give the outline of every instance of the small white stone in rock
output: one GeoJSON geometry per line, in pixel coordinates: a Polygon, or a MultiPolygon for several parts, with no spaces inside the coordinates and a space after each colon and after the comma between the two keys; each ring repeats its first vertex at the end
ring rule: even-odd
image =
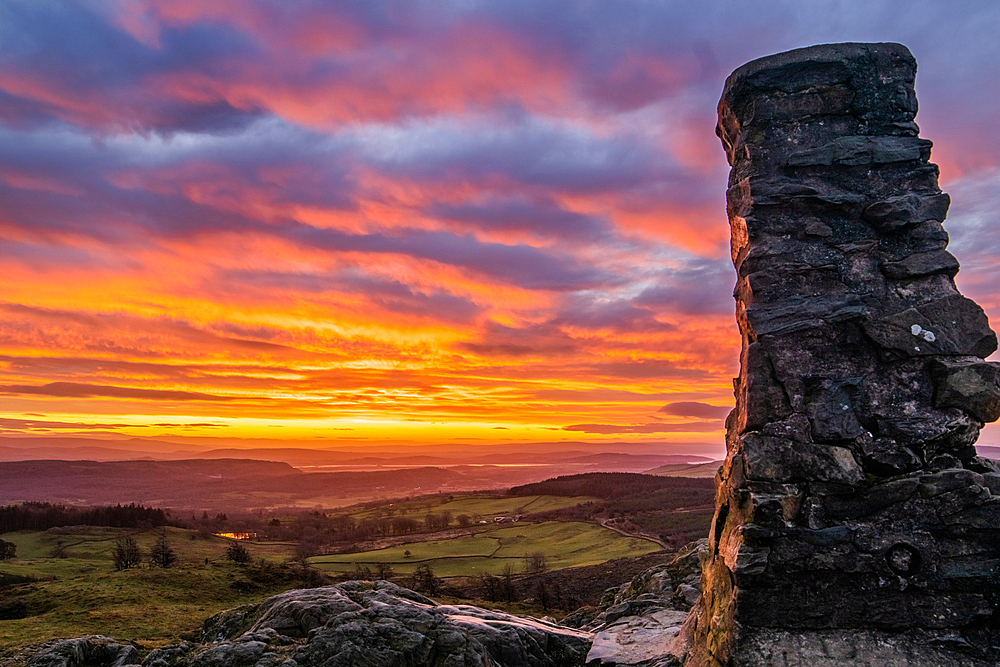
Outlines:
{"type": "Polygon", "coordinates": [[[924,330],[922,336],[925,341],[930,342],[934,342],[936,338],[935,334],[931,331],[927,330],[924,330]]]}
{"type": "Polygon", "coordinates": [[[922,327],[918,324],[913,324],[910,329],[912,334],[912,335],[916,336],[920,335],[922,331],[922,327]]]}

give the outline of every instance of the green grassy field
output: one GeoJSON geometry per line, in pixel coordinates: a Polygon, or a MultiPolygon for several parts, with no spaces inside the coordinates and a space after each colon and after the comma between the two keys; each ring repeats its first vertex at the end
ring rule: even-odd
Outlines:
{"type": "MultiPolygon", "coordinates": [[[[166,570],[146,568],[115,572],[110,554],[115,539],[122,534],[133,534],[145,550],[157,539],[158,531],[138,532],[111,528],[77,527],[36,532],[5,533],[2,539],[17,544],[17,559],[0,562],[0,572],[37,577],[44,580],[0,589],[0,601],[17,598],[28,603],[28,618],[0,621],[0,646],[16,646],[57,637],[70,637],[85,634],[107,634],[149,646],[177,640],[182,633],[197,631],[205,618],[236,605],[254,601],[289,587],[289,581],[254,581],[253,571],[228,562],[224,554],[229,541],[215,537],[201,537],[191,531],[167,528],[168,541],[178,556],[178,564],[166,570]]],[[[248,544],[252,556],[274,562],[287,560],[294,550],[291,544],[248,544]]]]}
{"type": "MultiPolygon", "coordinates": [[[[115,572],[110,553],[118,536],[132,535],[146,552],[161,532],[92,527],[66,527],[44,531],[5,533],[0,537],[17,545],[17,558],[0,562],[0,572],[37,578],[37,582],[0,587],[0,605],[15,599],[27,603],[27,618],[0,621],[0,665],[6,649],[56,638],[103,633],[150,648],[197,634],[204,619],[231,607],[261,600],[275,593],[302,585],[309,572],[279,565],[294,557],[294,543],[245,543],[255,563],[240,567],[224,558],[229,541],[203,532],[174,528],[164,529],[179,561],[168,570],[143,568],[115,572]]],[[[393,512],[420,519],[425,514],[451,512],[453,532],[456,517],[462,514],[477,522],[456,538],[411,543],[375,551],[338,556],[319,556],[309,560],[319,570],[333,576],[352,573],[358,566],[387,561],[403,584],[417,565],[430,565],[438,577],[469,577],[484,573],[499,574],[506,564],[521,572],[525,554],[543,552],[550,570],[602,563],[615,558],[640,555],[660,550],[652,541],[626,537],[591,523],[572,521],[493,523],[493,517],[561,509],[592,500],[584,497],[460,495],[414,498],[379,507],[356,507],[343,509],[357,520],[393,512]]]]}
{"type": "MultiPolygon", "coordinates": [[[[463,514],[475,521],[482,520],[492,521],[495,516],[504,516],[554,510],[572,506],[595,499],[587,497],[564,497],[547,495],[519,497],[470,495],[435,496],[392,502],[391,510],[394,515],[419,517],[429,512],[436,513],[450,512],[453,518],[463,514]]],[[[366,508],[355,511],[347,507],[346,512],[356,519],[361,519],[387,515],[389,508],[388,504],[373,508],[366,508]]]]}
{"type": "Polygon", "coordinates": [[[498,574],[506,564],[511,564],[520,572],[524,555],[539,552],[545,553],[547,567],[553,570],[602,563],[615,558],[641,555],[659,550],[660,546],[649,540],[627,537],[593,524],[578,522],[548,522],[537,524],[519,522],[515,524],[496,524],[478,527],[474,533],[448,540],[437,540],[407,544],[361,553],[319,556],[309,559],[311,564],[322,571],[333,573],[349,573],[359,565],[365,566],[377,563],[388,563],[398,575],[408,575],[419,565],[429,565],[438,577],[473,576],[484,573],[498,574]]]}

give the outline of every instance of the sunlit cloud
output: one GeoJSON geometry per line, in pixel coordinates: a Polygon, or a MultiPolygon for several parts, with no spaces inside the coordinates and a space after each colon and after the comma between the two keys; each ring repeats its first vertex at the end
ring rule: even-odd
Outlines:
{"type": "Polygon", "coordinates": [[[223,400],[232,400],[231,397],[216,396],[195,392],[134,388],[64,382],[53,382],[41,386],[19,385],[0,385],[0,394],[21,394],[68,398],[81,398],[104,397],[132,399],[163,400],[169,401],[182,400],[214,401],[223,400]]]}
{"type": "Polygon", "coordinates": [[[903,41],[919,60],[920,122],[954,200],[947,227],[962,266],[958,284],[1000,324],[996,222],[1000,139],[992,130],[1000,78],[1000,8],[985,0],[954,8],[927,0],[914,1],[902,22],[895,3],[653,3],[514,0],[502,6],[478,2],[312,2],[157,0],[45,2],[14,0],[0,4],[0,415],[3,433],[179,434],[317,440],[334,433],[363,443],[389,440],[533,442],[556,438],[633,443],[704,442],[722,446],[722,425],[739,365],[724,192],[728,168],[714,132],[716,103],[727,73],[753,57],[822,41],[903,41]]]}
{"type": "Polygon", "coordinates": [[[566,431],[576,431],[593,434],[630,434],[673,433],[679,432],[696,433],[719,431],[721,426],[694,422],[690,423],[676,424],[652,423],[633,425],[594,424],[577,424],[564,427],[566,431]]]}

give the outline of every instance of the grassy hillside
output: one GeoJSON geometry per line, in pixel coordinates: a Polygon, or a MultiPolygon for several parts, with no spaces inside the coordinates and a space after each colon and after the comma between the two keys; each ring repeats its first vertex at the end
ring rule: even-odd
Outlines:
{"type": "Polygon", "coordinates": [[[230,607],[257,600],[297,584],[294,572],[275,565],[292,555],[290,544],[248,545],[254,559],[265,559],[248,567],[238,566],[224,559],[228,540],[173,528],[166,529],[167,539],[179,558],[176,565],[168,569],[137,569],[115,572],[110,554],[116,537],[131,533],[146,551],[159,535],[159,531],[138,532],[111,528],[77,527],[37,532],[5,533],[2,539],[17,544],[17,559],[0,562],[0,572],[39,578],[38,582],[0,588],[0,601],[23,600],[27,605],[27,618],[0,621],[0,646],[9,647],[48,639],[94,633],[107,634],[148,645],[177,641],[183,633],[197,631],[205,618],[230,607]]]}
{"type": "Polygon", "coordinates": [[[684,464],[667,464],[645,471],[645,474],[672,477],[705,478],[713,479],[718,471],[723,462],[719,461],[709,461],[711,462],[684,464]]]}
{"type": "Polygon", "coordinates": [[[449,512],[453,518],[465,514],[472,520],[492,520],[497,516],[506,516],[561,509],[594,500],[590,497],[573,497],[549,495],[534,495],[514,497],[500,495],[458,494],[419,497],[395,502],[390,505],[383,503],[366,504],[358,508],[345,508],[345,512],[357,520],[386,515],[389,510],[396,515],[410,515],[418,517],[429,512],[438,513],[449,512]]]}
{"type": "Polygon", "coordinates": [[[544,554],[548,568],[553,570],[602,563],[612,559],[656,552],[662,548],[652,541],[624,536],[591,523],[551,521],[537,524],[530,523],[498,524],[479,528],[474,532],[457,538],[399,545],[377,550],[348,554],[318,556],[310,559],[310,563],[322,571],[333,573],[350,573],[358,567],[387,562],[397,574],[408,575],[419,565],[429,565],[438,577],[473,576],[486,573],[499,574],[505,565],[512,564],[517,571],[522,570],[524,555],[539,552],[544,554]]]}
{"type": "Polygon", "coordinates": [[[596,502],[579,504],[554,510],[530,512],[528,516],[531,520],[588,521],[604,521],[629,533],[641,533],[655,536],[672,548],[678,548],[687,542],[707,536],[714,509],[714,479],[663,477],[645,474],[623,473],[590,473],[560,477],[510,489],[509,494],[517,497],[538,493],[572,497],[576,493],[601,499],[596,502]]]}
{"type": "MultiPolygon", "coordinates": [[[[429,566],[437,576],[474,591],[480,574],[502,575],[505,568],[518,574],[527,568],[526,555],[541,553],[550,574],[564,573],[565,604],[579,597],[570,584],[572,568],[633,561],[662,550],[654,541],[621,533],[675,531],[678,540],[687,535],[704,536],[710,509],[699,505],[710,500],[704,480],[679,480],[637,475],[583,475],[522,489],[515,496],[498,493],[441,494],[362,504],[329,513],[317,509],[286,514],[255,513],[219,519],[207,515],[188,523],[195,529],[172,527],[148,530],[83,526],[3,533],[2,538],[17,545],[17,558],[0,562],[0,573],[34,580],[7,586],[0,576],[0,612],[20,609],[25,617],[0,620],[0,664],[4,664],[5,649],[55,638],[101,633],[149,647],[177,641],[198,631],[204,618],[237,605],[258,601],[274,593],[311,584],[324,577],[345,578],[366,567],[374,574],[378,564],[388,564],[396,581],[408,586],[417,566],[429,566]],[[116,538],[130,534],[147,553],[163,530],[179,560],[167,570],[143,568],[115,572],[111,554],[116,538]],[[245,567],[224,558],[229,541],[210,534],[219,530],[282,531],[285,542],[246,543],[254,561],[245,567]],[[330,549],[364,548],[358,553],[318,555],[309,560],[315,569],[284,564],[319,536],[330,549]],[[413,518],[414,532],[369,532],[364,540],[356,539],[365,524],[376,526],[401,517],[413,518]],[[516,523],[495,523],[493,518],[523,515],[516,523]]],[[[299,480],[314,479],[341,491],[331,475],[295,474],[299,480]]],[[[372,472],[373,478],[397,477],[372,472]]],[[[589,588],[600,589],[596,579],[589,588]]],[[[407,470],[405,477],[421,473],[407,470]]]]}
{"type": "MultiPolygon", "coordinates": [[[[81,526],[7,533],[2,538],[17,545],[17,559],[0,562],[0,572],[38,579],[31,583],[0,587],[0,606],[18,599],[27,605],[27,617],[0,621],[0,647],[11,648],[54,638],[96,633],[114,636],[149,648],[195,635],[206,617],[237,605],[258,601],[274,593],[310,583],[308,571],[278,564],[292,557],[294,546],[288,543],[245,543],[255,560],[250,566],[238,566],[224,558],[229,540],[180,528],[164,529],[170,545],[179,558],[177,564],[167,570],[143,568],[115,572],[110,554],[117,537],[131,534],[146,552],[160,535],[160,530],[145,531],[81,526]]],[[[438,577],[473,577],[481,573],[499,574],[508,563],[519,573],[526,553],[544,552],[549,570],[601,563],[615,558],[639,556],[660,550],[658,545],[646,540],[626,537],[593,524],[574,522],[549,522],[537,524],[522,523],[478,525],[458,538],[412,543],[364,553],[312,558],[317,569],[339,578],[354,571],[358,565],[390,562],[395,577],[405,584],[416,565],[430,565],[438,577]]],[[[509,499],[476,497],[443,501],[455,510],[504,513],[509,499]]],[[[535,497],[540,508],[560,505],[551,498],[535,497]]]]}

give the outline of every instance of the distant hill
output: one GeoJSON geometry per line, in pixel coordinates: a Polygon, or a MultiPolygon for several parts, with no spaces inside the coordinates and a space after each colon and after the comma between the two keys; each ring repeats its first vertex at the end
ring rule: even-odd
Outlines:
{"type": "Polygon", "coordinates": [[[320,497],[329,498],[386,494],[406,495],[433,492],[440,486],[462,476],[458,473],[438,468],[413,468],[367,472],[304,473],[286,463],[237,459],[196,459],[175,461],[29,461],[0,463],[0,503],[43,501],[82,505],[141,503],[173,508],[247,508],[294,504],[299,501],[320,497]]]}
{"type": "Polygon", "coordinates": [[[652,469],[644,471],[647,474],[662,476],[675,477],[714,478],[719,468],[722,464],[722,461],[709,461],[704,463],[684,464],[674,464],[662,465],[652,469]]]}
{"type": "Polygon", "coordinates": [[[985,445],[977,445],[976,448],[979,455],[985,458],[988,458],[996,460],[1000,460],[1000,447],[985,445]]]}
{"type": "Polygon", "coordinates": [[[222,491],[240,491],[262,479],[302,475],[302,473],[286,463],[231,459],[211,460],[150,461],[142,460],[108,462],[43,460],[0,463],[0,502],[45,501],[87,505],[127,503],[133,502],[178,507],[185,500],[199,494],[209,498],[222,491]]]}
{"type": "Polygon", "coordinates": [[[250,458],[259,460],[282,461],[295,466],[308,467],[333,466],[354,467],[404,466],[418,467],[431,466],[453,466],[457,464],[484,465],[535,464],[578,466],[591,469],[598,468],[636,472],[663,465],[709,462],[710,458],[694,455],[644,455],[610,452],[592,454],[583,452],[528,452],[514,453],[502,451],[481,455],[447,456],[382,453],[378,455],[364,455],[354,451],[333,451],[305,448],[222,448],[189,455],[185,458],[250,458]]]}
{"type": "Polygon", "coordinates": [[[545,495],[564,496],[588,496],[608,500],[649,494],[665,489],[697,489],[714,488],[714,481],[697,478],[674,478],[634,473],[585,473],[583,474],[562,476],[534,483],[513,487],[508,491],[508,495],[515,496],[545,495]]]}
{"type": "Polygon", "coordinates": [[[708,457],[689,455],[636,455],[620,453],[600,453],[561,459],[561,463],[576,463],[596,465],[605,465],[618,467],[625,466],[640,468],[668,465],[682,465],[712,461],[708,457]]]}
{"type": "Polygon", "coordinates": [[[143,458],[168,459],[192,458],[195,454],[187,448],[179,446],[174,443],[149,439],[101,439],[77,437],[9,437],[0,437],[0,461],[50,460],[131,460],[143,458]]]}
{"type": "Polygon", "coordinates": [[[715,479],[668,477],[630,473],[588,473],[559,477],[511,488],[508,495],[522,496],[539,494],[561,496],[585,496],[599,499],[570,507],[530,514],[530,518],[537,520],[563,520],[596,521],[613,529],[655,536],[664,544],[672,548],[707,535],[714,511],[715,479]]]}
{"type": "Polygon", "coordinates": [[[383,465],[430,466],[454,464],[453,459],[438,456],[420,455],[395,456],[391,455],[377,456],[367,456],[355,451],[332,451],[304,448],[254,448],[248,449],[226,448],[209,450],[193,456],[192,458],[251,458],[286,462],[296,466],[366,466],[370,467],[383,465]]]}
{"type": "Polygon", "coordinates": [[[566,448],[566,443],[537,443],[533,448],[520,443],[507,443],[489,447],[477,446],[473,447],[443,444],[437,447],[401,448],[362,446],[344,450],[342,443],[331,448],[322,445],[302,446],[296,442],[274,442],[265,446],[238,445],[208,449],[194,445],[144,438],[94,438],[59,436],[0,436],[0,461],[59,460],[121,461],[141,459],[164,460],[203,459],[247,459],[285,462],[297,467],[310,467],[451,466],[459,464],[480,465],[552,465],[577,466],[579,471],[596,470],[638,472],[663,465],[708,462],[709,458],[693,454],[628,453],[614,450],[627,446],[620,443],[607,443],[609,451],[599,452],[577,448],[566,448]]]}

